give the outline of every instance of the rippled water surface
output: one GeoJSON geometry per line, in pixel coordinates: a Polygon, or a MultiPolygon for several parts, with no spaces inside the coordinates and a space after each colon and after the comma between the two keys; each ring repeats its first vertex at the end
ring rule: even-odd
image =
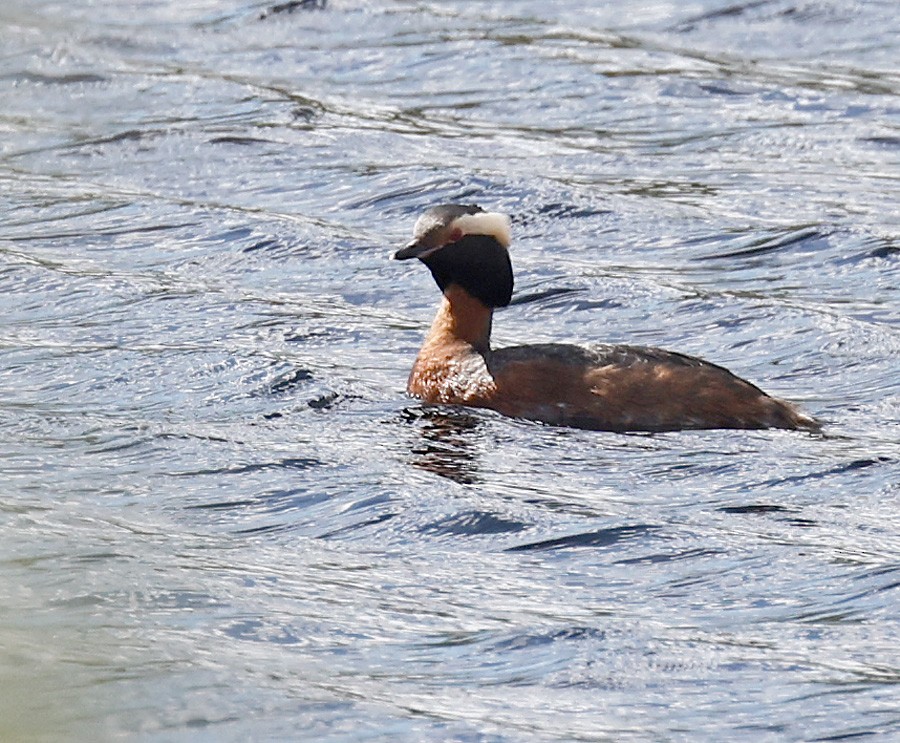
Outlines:
{"type": "Polygon", "coordinates": [[[4,740],[386,740],[532,741],[893,739],[900,736],[900,18],[894,0],[627,2],[421,2],[338,0],[293,8],[236,0],[28,1],[0,5],[0,738],[4,740]],[[388,260],[423,207],[449,200],[471,201],[513,215],[517,296],[495,319],[495,341],[623,341],[675,348],[723,364],[823,419],[826,434],[721,431],[623,435],[555,429],[475,411],[428,409],[404,396],[405,379],[439,296],[426,269],[388,260]]]}

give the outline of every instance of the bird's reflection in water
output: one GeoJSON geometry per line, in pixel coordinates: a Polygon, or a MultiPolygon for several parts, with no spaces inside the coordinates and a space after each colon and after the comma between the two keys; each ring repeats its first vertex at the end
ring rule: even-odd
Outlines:
{"type": "Polygon", "coordinates": [[[418,426],[423,441],[413,446],[411,463],[416,467],[463,484],[474,484],[480,480],[477,463],[477,431],[483,422],[478,416],[446,408],[425,407],[404,409],[402,416],[405,420],[418,426]]]}

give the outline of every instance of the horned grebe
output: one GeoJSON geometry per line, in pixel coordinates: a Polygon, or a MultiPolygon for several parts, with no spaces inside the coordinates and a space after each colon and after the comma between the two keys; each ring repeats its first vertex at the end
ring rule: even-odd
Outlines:
{"type": "Polygon", "coordinates": [[[510,243],[510,220],[503,214],[487,212],[477,206],[449,204],[431,208],[416,221],[413,241],[393,255],[396,260],[418,258],[429,268],[443,294],[443,301],[408,378],[407,392],[425,402],[490,408],[506,415],[558,425],[617,432],[723,428],[742,429],[778,428],[817,431],[821,428],[815,420],[719,366],[694,357],[655,348],[621,345],[535,344],[492,350],[490,344],[493,308],[509,305],[513,289],[513,273],[507,249],[510,243]]]}

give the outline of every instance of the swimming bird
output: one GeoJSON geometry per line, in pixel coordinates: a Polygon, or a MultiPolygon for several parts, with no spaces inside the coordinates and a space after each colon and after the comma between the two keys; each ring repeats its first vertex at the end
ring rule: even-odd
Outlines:
{"type": "Polygon", "coordinates": [[[510,304],[514,281],[508,249],[511,241],[509,217],[474,205],[444,204],[428,209],[415,223],[412,241],[392,256],[398,260],[417,258],[428,267],[444,297],[409,376],[407,393],[429,403],[489,408],[508,416],[564,426],[617,432],[723,428],[734,429],[780,428],[819,431],[819,423],[790,404],[771,396],[722,367],[689,355],[650,347],[610,344],[582,345],[547,343],[491,349],[490,339],[494,309],[510,304]]]}

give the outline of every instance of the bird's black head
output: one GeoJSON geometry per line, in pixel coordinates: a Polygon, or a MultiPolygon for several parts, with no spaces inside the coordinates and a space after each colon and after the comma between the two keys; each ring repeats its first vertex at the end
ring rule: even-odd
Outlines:
{"type": "Polygon", "coordinates": [[[431,271],[441,291],[453,284],[457,284],[489,307],[507,306],[511,298],[513,289],[513,274],[507,248],[510,242],[509,220],[505,215],[483,211],[479,206],[450,204],[432,207],[416,221],[413,241],[393,255],[398,261],[418,257],[431,271]]]}

